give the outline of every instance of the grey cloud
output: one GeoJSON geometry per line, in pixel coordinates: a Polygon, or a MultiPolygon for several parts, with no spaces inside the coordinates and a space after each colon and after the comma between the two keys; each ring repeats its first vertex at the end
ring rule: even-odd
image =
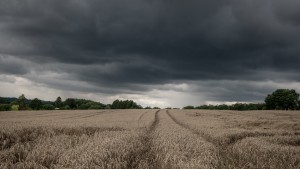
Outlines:
{"type": "Polygon", "coordinates": [[[29,65],[30,63],[26,61],[21,60],[21,59],[10,56],[2,55],[0,53],[0,74],[8,74],[23,75],[29,72],[30,70],[29,65]]]}
{"type": "MultiPolygon", "coordinates": [[[[281,1],[277,0],[256,1],[250,0],[199,1],[161,0],[115,0],[111,1],[103,0],[91,0],[87,1],[69,0],[63,2],[56,0],[46,0],[42,2],[35,0],[2,0],[0,4],[0,54],[32,62],[29,68],[27,62],[17,62],[18,68],[14,68],[7,60],[10,58],[1,59],[1,66],[0,71],[5,74],[16,74],[25,75],[35,81],[40,80],[29,76],[31,71],[41,72],[49,70],[60,73],[64,73],[74,81],[81,81],[92,86],[102,86],[89,89],[82,87],[72,87],[73,90],[108,92],[116,91],[129,93],[151,91],[151,87],[171,83],[177,84],[183,81],[269,81],[300,81],[298,75],[300,71],[300,15],[299,2],[292,0],[281,1]]],[[[40,79],[41,82],[57,88],[65,89],[64,84],[54,84],[40,79]]],[[[239,91],[242,96],[228,100],[245,100],[247,93],[239,91]]],[[[233,93],[228,93],[223,96],[218,95],[221,99],[233,93]]],[[[260,97],[252,96],[250,100],[255,100],[260,97]]],[[[248,86],[242,86],[242,90],[248,86]]]]}

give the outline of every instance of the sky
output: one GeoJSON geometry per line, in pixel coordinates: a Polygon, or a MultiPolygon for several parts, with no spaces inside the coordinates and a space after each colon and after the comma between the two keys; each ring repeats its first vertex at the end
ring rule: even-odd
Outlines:
{"type": "Polygon", "coordinates": [[[300,93],[300,0],[294,0],[190,0],[63,0],[0,0],[0,96],[17,97],[22,94],[31,99],[37,97],[44,100],[55,100],[59,95],[64,99],[71,97],[90,99],[104,103],[110,103],[116,99],[131,99],[144,106],[173,107],[182,107],[188,105],[217,104],[241,102],[263,102],[266,95],[280,88],[294,89],[300,93]]]}

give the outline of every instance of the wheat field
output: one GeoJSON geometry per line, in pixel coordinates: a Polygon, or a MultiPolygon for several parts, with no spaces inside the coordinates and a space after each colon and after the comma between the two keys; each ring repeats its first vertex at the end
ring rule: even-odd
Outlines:
{"type": "Polygon", "coordinates": [[[233,111],[189,110],[150,110],[142,109],[140,110],[114,110],[62,111],[34,111],[0,112],[0,169],[41,169],[45,168],[56,169],[91,169],[95,168],[120,169],[136,168],[143,169],[175,169],[179,168],[186,169],[193,168],[197,169],[266,168],[279,168],[296,169],[300,168],[300,111],[245,111],[241,112],[233,111]]]}

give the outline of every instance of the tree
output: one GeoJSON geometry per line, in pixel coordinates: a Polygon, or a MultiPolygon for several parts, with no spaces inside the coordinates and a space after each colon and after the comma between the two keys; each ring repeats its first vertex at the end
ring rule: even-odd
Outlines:
{"type": "Polygon", "coordinates": [[[56,108],[51,104],[46,104],[42,106],[42,109],[47,110],[54,110],[56,108]]]}
{"type": "Polygon", "coordinates": [[[111,106],[112,109],[119,109],[120,107],[119,103],[121,102],[117,99],[117,100],[114,101],[111,106]]]}
{"type": "Polygon", "coordinates": [[[295,90],[283,89],[279,89],[270,94],[265,98],[266,108],[269,109],[274,109],[287,110],[289,109],[294,110],[298,108],[299,108],[299,95],[295,90]]]}
{"type": "Polygon", "coordinates": [[[0,104],[0,111],[10,111],[11,110],[11,106],[8,104],[0,104]]]}
{"type": "Polygon", "coordinates": [[[0,97],[0,104],[11,104],[11,103],[16,101],[17,99],[18,98],[4,97],[0,97]]]}
{"type": "Polygon", "coordinates": [[[184,107],[182,108],[184,109],[194,109],[194,106],[186,106],[184,107]]]}
{"type": "Polygon", "coordinates": [[[225,104],[220,104],[222,105],[218,105],[217,104],[216,109],[221,110],[228,110],[229,108],[229,106],[225,104]]]}
{"type": "Polygon", "coordinates": [[[63,106],[61,97],[59,97],[61,96],[57,97],[56,102],[55,100],[54,104],[56,108],[61,108],[63,106]]]}
{"type": "Polygon", "coordinates": [[[70,109],[76,109],[77,106],[76,103],[75,99],[71,98],[69,98],[65,100],[64,104],[70,107],[70,109]]]}
{"type": "Polygon", "coordinates": [[[11,108],[12,111],[18,111],[19,109],[19,105],[12,105],[11,108]]]}
{"type": "Polygon", "coordinates": [[[112,103],[111,108],[114,109],[142,109],[143,107],[139,105],[137,105],[134,101],[130,100],[126,100],[124,101],[120,100],[116,100],[112,103]]]}
{"type": "Polygon", "coordinates": [[[34,110],[40,110],[42,106],[42,101],[37,98],[36,98],[32,100],[29,105],[31,109],[32,108],[34,110]]]}
{"type": "Polygon", "coordinates": [[[17,102],[19,106],[19,110],[26,110],[26,100],[27,100],[24,94],[23,94],[20,96],[19,97],[17,100],[17,102]]]}

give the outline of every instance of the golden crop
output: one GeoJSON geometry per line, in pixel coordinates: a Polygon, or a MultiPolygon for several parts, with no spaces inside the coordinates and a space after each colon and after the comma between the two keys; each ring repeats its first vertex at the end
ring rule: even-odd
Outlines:
{"type": "Polygon", "coordinates": [[[0,112],[0,168],[23,169],[40,169],[44,168],[69,169],[111,168],[118,169],[136,168],[143,169],[166,169],[180,168],[184,169],[193,168],[197,169],[250,168],[284,168],[293,169],[300,168],[300,112],[294,111],[247,111],[243,112],[229,111],[187,110],[93,110],[83,111],[77,110],[75,111],[36,111],[0,112]]]}

